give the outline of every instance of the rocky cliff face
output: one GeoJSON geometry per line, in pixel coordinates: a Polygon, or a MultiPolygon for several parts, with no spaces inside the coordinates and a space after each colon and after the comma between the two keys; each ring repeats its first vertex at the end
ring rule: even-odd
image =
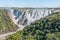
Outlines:
{"type": "Polygon", "coordinates": [[[17,24],[19,26],[31,25],[29,24],[43,17],[45,17],[52,13],[60,11],[60,8],[20,8],[16,9],[14,8],[10,8],[9,10],[11,13],[12,18],[16,25],[17,24]]]}

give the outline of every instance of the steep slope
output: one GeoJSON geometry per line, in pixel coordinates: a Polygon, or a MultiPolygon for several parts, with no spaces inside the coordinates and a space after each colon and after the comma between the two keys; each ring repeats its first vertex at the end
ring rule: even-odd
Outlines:
{"type": "Polygon", "coordinates": [[[60,40],[60,12],[56,12],[58,13],[51,13],[53,14],[46,16],[48,17],[42,18],[41,19],[36,21],[37,22],[31,23],[31,25],[27,26],[21,31],[18,32],[8,37],[6,40],[60,40]]]}
{"type": "Polygon", "coordinates": [[[9,15],[10,14],[9,11],[8,11],[5,9],[0,9],[0,34],[3,34],[9,32],[15,31],[18,27],[14,24],[9,15]]]}
{"type": "Polygon", "coordinates": [[[16,24],[24,26],[27,25],[31,25],[29,24],[43,17],[45,17],[54,12],[56,12],[60,11],[60,8],[15,8],[17,9],[13,8],[10,10],[13,16],[12,16],[16,24]]]}

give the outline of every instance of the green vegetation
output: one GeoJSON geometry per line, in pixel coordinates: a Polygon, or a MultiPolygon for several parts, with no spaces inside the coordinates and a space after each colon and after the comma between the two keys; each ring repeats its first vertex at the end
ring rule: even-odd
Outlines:
{"type": "Polygon", "coordinates": [[[60,32],[56,33],[48,34],[46,35],[47,39],[45,40],[60,40],[60,32]]]}
{"type": "Polygon", "coordinates": [[[12,31],[14,31],[18,28],[13,22],[10,18],[9,15],[8,11],[5,9],[0,9],[0,34],[5,33],[12,31]]]}
{"type": "Polygon", "coordinates": [[[9,36],[6,40],[60,40],[60,12],[56,12],[58,13],[53,13],[50,15],[44,18],[40,18],[42,19],[35,21],[37,22],[31,23],[32,24],[28,26],[28,25],[21,31],[18,32],[14,34],[9,36]]]}

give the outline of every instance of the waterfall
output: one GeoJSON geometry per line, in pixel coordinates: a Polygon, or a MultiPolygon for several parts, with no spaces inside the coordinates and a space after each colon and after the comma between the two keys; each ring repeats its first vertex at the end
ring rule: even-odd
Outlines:
{"type": "Polygon", "coordinates": [[[45,17],[54,12],[56,12],[60,11],[60,9],[56,8],[52,9],[54,8],[25,8],[27,9],[23,8],[15,9],[14,8],[10,8],[9,10],[11,13],[12,18],[15,24],[19,26],[20,27],[21,26],[25,27],[23,26],[30,25],[30,23],[34,22],[34,21],[38,20],[43,17],[45,17]]]}

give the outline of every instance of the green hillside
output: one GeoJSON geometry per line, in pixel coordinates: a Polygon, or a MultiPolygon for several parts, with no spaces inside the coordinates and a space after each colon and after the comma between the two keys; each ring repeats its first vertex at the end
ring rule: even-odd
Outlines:
{"type": "Polygon", "coordinates": [[[6,40],[60,40],[60,12],[56,12],[58,13],[51,13],[53,14],[46,16],[48,17],[42,18],[39,20],[33,23],[30,24],[32,25],[27,26],[21,31],[18,32],[14,34],[9,36],[6,40]]]}
{"type": "Polygon", "coordinates": [[[10,18],[9,16],[9,12],[5,9],[0,9],[0,34],[10,32],[14,31],[18,28],[13,22],[10,18]]]}

